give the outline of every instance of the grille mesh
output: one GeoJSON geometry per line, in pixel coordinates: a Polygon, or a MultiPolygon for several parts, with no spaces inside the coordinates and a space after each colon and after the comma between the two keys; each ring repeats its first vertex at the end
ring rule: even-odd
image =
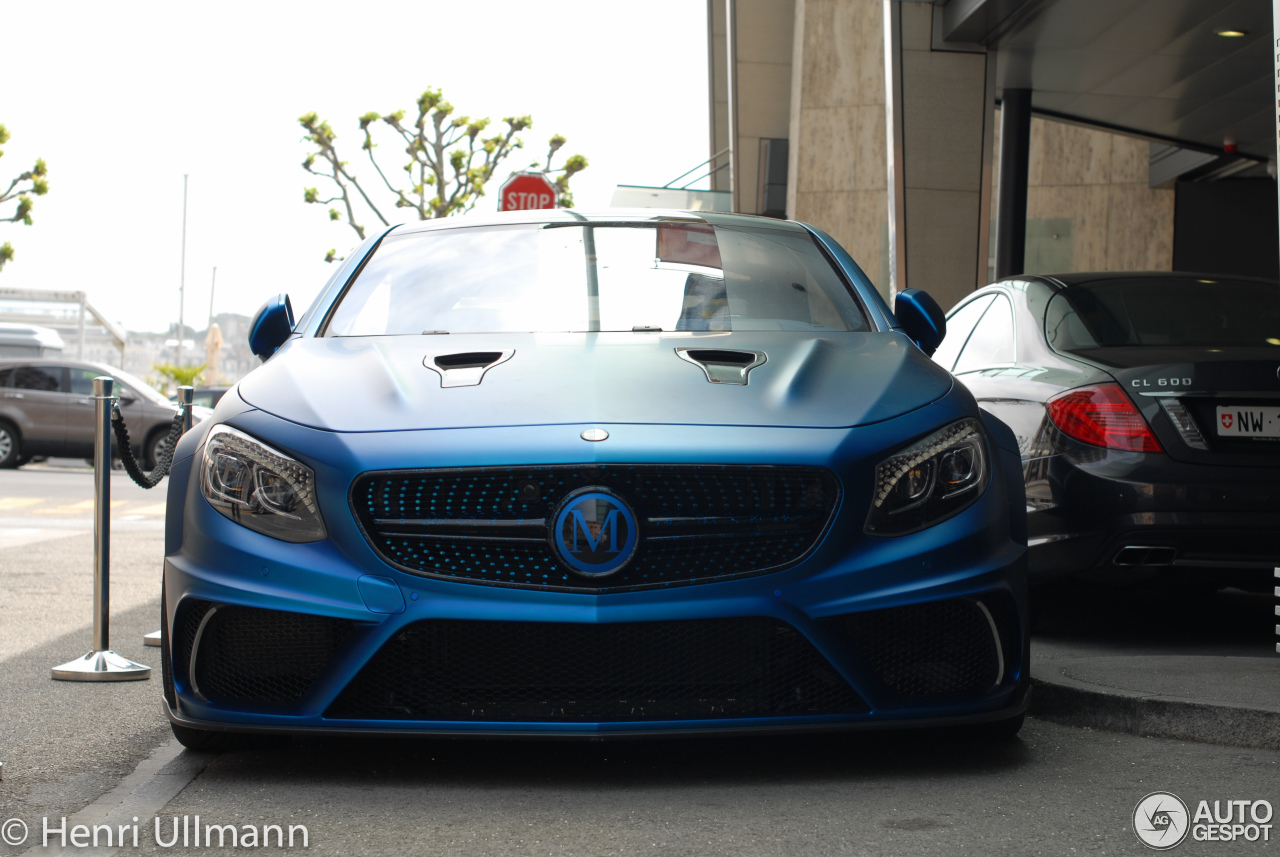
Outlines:
{"type": "MultiPolygon", "coordinates": [[[[920,698],[977,694],[994,689],[1000,665],[1000,654],[989,623],[976,602],[968,599],[950,599],[936,602],[851,614],[833,620],[852,645],[858,657],[873,671],[881,685],[893,693],[906,698],[920,698]]],[[[1009,630],[1002,630],[1002,636],[1008,636],[1009,630]]]]}
{"type": "Polygon", "coordinates": [[[409,625],[386,643],[325,713],[329,718],[457,721],[606,722],[815,715],[866,711],[866,705],[812,645],[790,625],[771,618],[746,618],[606,624],[547,623],[428,620],[409,625]]]}
{"type": "MultiPolygon", "coordinates": [[[[194,677],[200,692],[211,701],[281,703],[296,701],[308,690],[353,628],[354,623],[348,620],[238,606],[223,606],[210,619],[200,637],[194,677]]],[[[179,653],[179,668],[185,673],[200,622],[214,603],[188,600],[183,603],[180,624],[182,630],[176,649],[179,653]]]]}
{"type": "Polygon", "coordinates": [[[383,472],[361,475],[352,486],[351,505],[372,547],[386,562],[413,573],[477,583],[601,593],[718,580],[777,570],[802,560],[822,537],[840,496],[835,476],[823,468],[795,466],[567,465],[557,466],[383,472]],[[547,538],[546,523],[566,494],[587,486],[601,486],[629,502],[639,518],[640,538],[635,558],[616,574],[591,580],[572,573],[558,562],[547,538]]]}

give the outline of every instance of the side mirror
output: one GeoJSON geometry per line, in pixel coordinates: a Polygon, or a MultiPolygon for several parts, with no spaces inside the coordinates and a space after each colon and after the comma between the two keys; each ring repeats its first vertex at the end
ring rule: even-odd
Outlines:
{"type": "Polygon", "coordinates": [[[121,406],[128,406],[133,404],[138,400],[131,392],[123,391],[119,395],[119,402],[121,406]]]}
{"type": "Polygon", "coordinates": [[[274,354],[291,336],[295,322],[290,300],[286,294],[279,294],[267,300],[257,312],[252,320],[248,339],[251,352],[264,361],[274,354]]]}
{"type": "Polygon", "coordinates": [[[946,316],[934,299],[926,292],[916,289],[907,289],[897,293],[894,308],[894,312],[902,329],[930,357],[942,342],[946,333],[946,316]]]}

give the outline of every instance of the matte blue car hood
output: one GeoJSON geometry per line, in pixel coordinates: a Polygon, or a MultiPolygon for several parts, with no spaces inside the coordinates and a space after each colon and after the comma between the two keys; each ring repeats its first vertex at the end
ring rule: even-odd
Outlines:
{"type": "Polygon", "coordinates": [[[252,406],[302,425],[343,432],[588,423],[689,424],[738,426],[845,427],[883,421],[931,403],[949,391],[953,380],[903,336],[895,333],[835,333],[821,336],[779,331],[739,331],[719,333],[596,333],[393,336],[294,339],[239,384],[240,395],[252,406]],[[676,347],[765,351],[768,362],[751,370],[747,386],[710,384],[701,368],[677,357],[676,347]],[[479,386],[442,388],[440,375],[424,366],[424,357],[450,353],[515,350],[513,358],[488,370],[479,386]]]}

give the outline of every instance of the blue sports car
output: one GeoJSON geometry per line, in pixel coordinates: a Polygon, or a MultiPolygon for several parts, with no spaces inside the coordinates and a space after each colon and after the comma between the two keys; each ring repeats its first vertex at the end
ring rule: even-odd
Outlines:
{"type": "Polygon", "coordinates": [[[162,617],[164,696],[175,734],[186,746],[213,749],[248,731],[592,736],[956,724],[993,734],[1016,734],[1029,699],[1025,503],[1016,438],[928,356],[946,333],[942,313],[924,292],[901,292],[895,317],[851,257],[825,233],[800,223],[713,213],[556,210],[442,220],[393,228],[358,247],[297,322],[284,295],[267,302],[254,321],[250,345],[265,360],[178,446],[169,485],[162,617]]]}

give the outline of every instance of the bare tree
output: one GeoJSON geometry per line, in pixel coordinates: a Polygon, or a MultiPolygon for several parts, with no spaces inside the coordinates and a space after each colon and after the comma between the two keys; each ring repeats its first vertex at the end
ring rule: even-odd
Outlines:
{"type": "MultiPolygon", "coordinates": [[[[409,120],[404,109],[382,115],[371,111],[358,119],[363,138],[361,146],[377,179],[368,188],[336,148],[337,133],[313,111],[298,119],[314,149],[301,164],[308,172],[327,180],[331,195],[324,197],[318,187],[305,188],[305,202],[329,206],[329,220],[346,222],[362,240],[367,235],[364,223],[371,214],[382,227],[391,225],[378,200],[389,200],[396,209],[409,209],[419,221],[468,212],[485,193],[485,188],[501,162],[524,144],[517,134],[532,127],[532,118],[528,115],[503,118],[504,127],[491,136],[483,136],[491,120],[458,115],[439,89],[427,89],[416,100],[416,116],[409,120]],[[408,158],[399,171],[386,172],[374,153],[379,147],[372,131],[381,125],[392,130],[383,134],[403,145],[408,158]]],[[[569,156],[560,167],[551,168],[552,160],[567,140],[561,135],[551,137],[546,162],[534,162],[529,168],[543,172],[557,187],[562,208],[573,205],[568,180],[589,165],[582,155],[569,156]]],[[[329,250],[326,261],[337,259],[336,250],[329,250]]]]}
{"type": "MultiPolygon", "coordinates": [[[[32,196],[41,196],[48,192],[47,167],[43,159],[37,159],[32,169],[23,172],[9,182],[7,188],[0,179],[0,223],[21,223],[28,226],[33,224],[31,213],[34,206],[32,196]],[[4,216],[6,203],[16,202],[9,216],[4,216]]],[[[0,271],[14,256],[15,250],[7,240],[0,248],[0,271]]],[[[0,123],[0,145],[7,143],[10,138],[10,133],[4,125],[0,123]]],[[[0,148],[0,158],[5,153],[0,148]]]]}

